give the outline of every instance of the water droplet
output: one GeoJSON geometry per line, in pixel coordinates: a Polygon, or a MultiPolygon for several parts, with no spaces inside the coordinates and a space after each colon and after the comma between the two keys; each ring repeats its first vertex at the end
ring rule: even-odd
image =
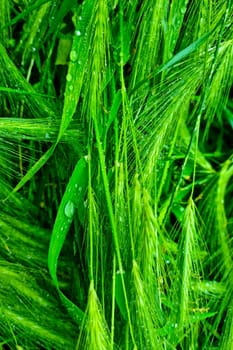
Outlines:
{"type": "Polygon", "coordinates": [[[186,8],[185,7],[181,9],[181,14],[184,15],[186,11],[186,8]]]}
{"type": "Polygon", "coordinates": [[[79,30],[75,30],[75,35],[77,36],[81,36],[81,32],[79,30]]]}
{"type": "Polygon", "coordinates": [[[89,155],[85,155],[84,158],[86,162],[90,161],[90,156],[89,155]]]}
{"type": "Polygon", "coordinates": [[[78,56],[77,52],[74,50],[73,49],[70,53],[70,57],[71,61],[75,61],[74,62],[77,60],[78,56]]]}
{"type": "Polygon", "coordinates": [[[66,205],[64,211],[66,216],[70,219],[73,217],[74,213],[74,204],[73,202],[69,200],[66,205]]]}
{"type": "Polygon", "coordinates": [[[66,79],[69,83],[72,79],[72,75],[71,74],[67,74],[66,79]]]}
{"type": "Polygon", "coordinates": [[[73,91],[73,87],[74,89],[73,85],[70,85],[69,88],[70,91],[73,91]]]}

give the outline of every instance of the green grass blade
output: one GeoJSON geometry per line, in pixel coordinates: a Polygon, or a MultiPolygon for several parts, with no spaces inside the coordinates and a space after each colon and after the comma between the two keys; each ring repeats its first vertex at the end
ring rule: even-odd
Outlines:
{"type": "Polygon", "coordinates": [[[34,175],[40,170],[52,155],[56,147],[56,144],[54,144],[51,148],[50,147],[37,162],[30,168],[26,174],[13,189],[12,193],[14,193],[20,190],[27,182],[31,180],[34,175]]]}
{"type": "Polygon", "coordinates": [[[73,38],[73,42],[70,54],[70,59],[68,72],[66,76],[66,85],[64,105],[63,110],[60,128],[58,136],[58,141],[60,140],[65,131],[69,125],[73,117],[79,100],[83,82],[85,74],[88,56],[90,48],[89,40],[90,40],[92,16],[92,5],[93,5],[91,1],[87,1],[82,4],[81,18],[76,12],[75,19],[75,32],[73,38]]]}
{"type": "Polygon", "coordinates": [[[50,273],[53,281],[55,285],[59,292],[61,298],[70,313],[79,324],[81,323],[83,316],[83,312],[74,304],[60,291],[59,282],[57,276],[57,267],[59,256],[61,251],[68,232],[73,220],[74,215],[76,210],[79,210],[79,206],[82,205],[87,187],[87,181],[88,173],[87,164],[85,159],[81,158],[78,162],[73,172],[61,201],[56,218],[54,225],[49,247],[48,258],[48,264],[50,273]]]}

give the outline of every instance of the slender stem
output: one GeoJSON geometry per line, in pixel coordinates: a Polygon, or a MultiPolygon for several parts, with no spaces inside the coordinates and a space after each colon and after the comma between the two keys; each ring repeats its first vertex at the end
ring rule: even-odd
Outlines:
{"type": "Polygon", "coordinates": [[[113,350],[114,348],[114,340],[115,322],[115,294],[116,282],[115,278],[116,274],[116,258],[114,253],[113,260],[113,268],[112,285],[112,299],[111,322],[111,349],[113,350]]]}
{"type": "MultiPolygon", "coordinates": [[[[120,272],[124,271],[121,256],[120,250],[117,230],[116,225],[111,197],[108,180],[106,168],[105,157],[103,150],[102,141],[101,143],[100,137],[98,123],[95,117],[93,119],[94,128],[96,136],[97,146],[99,155],[100,165],[103,182],[105,193],[106,200],[110,223],[111,225],[113,238],[115,249],[118,264],[120,272]]],[[[130,313],[128,300],[124,278],[124,274],[120,273],[123,291],[125,302],[128,320],[130,329],[130,333],[132,338],[133,344],[136,345],[133,332],[130,313]]]]}

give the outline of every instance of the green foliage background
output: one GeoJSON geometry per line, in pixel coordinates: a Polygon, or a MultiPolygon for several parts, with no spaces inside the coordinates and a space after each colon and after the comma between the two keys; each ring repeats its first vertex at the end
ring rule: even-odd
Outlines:
{"type": "Polygon", "coordinates": [[[232,84],[233,78],[233,3],[229,0],[133,0],[80,0],[1,0],[0,7],[0,344],[3,350],[11,349],[152,350],[233,349],[233,298],[232,241],[233,217],[232,186],[233,166],[232,139],[233,116],[232,84]]]}

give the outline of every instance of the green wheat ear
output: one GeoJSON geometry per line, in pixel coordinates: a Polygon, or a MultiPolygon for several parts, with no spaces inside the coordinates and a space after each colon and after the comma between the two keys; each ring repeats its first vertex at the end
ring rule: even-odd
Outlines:
{"type": "Polygon", "coordinates": [[[87,350],[89,349],[108,350],[112,349],[111,343],[110,334],[106,321],[104,317],[103,312],[101,309],[101,305],[98,299],[94,286],[94,282],[91,280],[88,295],[87,306],[77,345],[76,350],[82,349],[87,350]]]}
{"type": "Polygon", "coordinates": [[[138,346],[139,348],[143,347],[146,349],[162,349],[165,344],[165,340],[161,341],[158,333],[159,323],[159,315],[161,314],[161,310],[159,310],[159,306],[154,302],[155,296],[149,290],[150,286],[147,282],[145,278],[143,279],[140,272],[139,267],[136,261],[133,261],[132,276],[133,288],[132,297],[134,301],[132,304],[132,314],[135,314],[133,319],[135,327],[139,330],[136,335],[138,346]]]}
{"type": "Polygon", "coordinates": [[[170,0],[116,1],[100,0],[15,1],[1,0],[0,5],[0,330],[0,345],[3,349],[34,350],[128,350],[155,349],[168,350],[231,349],[233,344],[232,305],[233,282],[232,271],[233,193],[232,136],[233,114],[232,90],[233,82],[233,4],[231,0],[170,0]]]}

